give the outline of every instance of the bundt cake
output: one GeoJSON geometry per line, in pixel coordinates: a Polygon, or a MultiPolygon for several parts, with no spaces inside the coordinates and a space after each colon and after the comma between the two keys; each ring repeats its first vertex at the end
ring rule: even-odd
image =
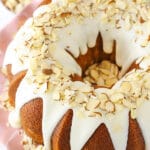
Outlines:
{"type": "Polygon", "coordinates": [[[62,3],[56,2],[42,6],[35,11],[32,18],[29,18],[16,35],[11,43],[8,47],[5,57],[4,64],[7,70],[10,81],[10,85],[8,91],[10,104],[15,108],[9,115],[9,122],[14,127],[22,128],[27,136],[29,136],[34,142],[30,146],[35,145],[41,145],[41,149],[66,150],[126,150],[139,150],[150,149],[150,72],[150,1],[136,0],[69,0],[62,3]]]}

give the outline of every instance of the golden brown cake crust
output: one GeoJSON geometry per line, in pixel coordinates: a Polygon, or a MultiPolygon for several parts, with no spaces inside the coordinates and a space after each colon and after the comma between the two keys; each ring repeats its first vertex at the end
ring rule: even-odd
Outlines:
{"type": "Polygon", "coordinates": [[[15,102],[16,92],[19,85],[22,80],[26,74],[26,71],[22,71],[13,76],[10,82],[9,89],[8,88],[9,101],[12,106],[15,106],[15,102]]]}
{"type": "Polygon", "coordinates": [[[52,149],[55,150],[68,150],[72,149],[70,147],[70,142],[69,144],[70,138],[71,125],[72,123],[73,112],[70,108],[65,114],[57,125],[53,133],[51,141],[52,145],[52,149]]]}
{"type": "Polygon", "coordinates": [[[21,121],[22,127],[27,135],[33,138],[33,142],[34,141],[37,143],[41,144],[43,143],[42,134],[42,117],[43,107],[43,103],[41,98],[37,98],[35,99],[34,99],[28,103],[27,103],[21,108],[20,113],[21,117],[21,121]]]}
{"type": "Polygon", "coordinates": [[[129,117],[129,126],[128,139],[127,146],[127,150],[145,150],[145,144],[143,136],[140,128],[136,120],[135,119],[131,119],[130,114],[129,117]]]}

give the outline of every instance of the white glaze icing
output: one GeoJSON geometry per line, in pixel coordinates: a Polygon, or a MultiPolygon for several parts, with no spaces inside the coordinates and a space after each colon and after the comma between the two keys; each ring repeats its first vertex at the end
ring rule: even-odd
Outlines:
{"type": "Polygon", "coordinates": [[[97,128],[103,121],[101,119],[97,118],[87,117],[83,117],[83,118],[78,115],[78,110],[76,110],[74,109],[73,113],[73,117],[71,129],[70,142],[71,146],[71,150],[77,150],[81,149],[88,140],[92,135],[97,128]]]}
{"type": "Polygon", "coordinates": [[[128,114],[129,110],[128,109],[124,109],[124,110],[118,112],[113,116],[106,118],[105,119],[104,123],[105,123],[107,127],[111,138],[114,145],[114,148],[117,150],[125,150],[126,148],[128,136],[128,126],[129,128],[128,114]]]}
{"type": "Polygon", "coordinates": [[[25,78],[20,84],[19,88],[17,90],[15,104],[15,110],[10,113],[9,117],[10,119],[9,118],[10,123],[12,126],[17,128],[19,125],[17,124],[21,121],[17,118],[20,117],[20,108],[26,103],[30,101],[30,100],[36,98],[34,97],[39,97],[38,95],[34,94],[33,90],[34,92],[34,90],[33,86],[29,86],[25,80],[25,78]],[[22,88],[26,89],[23,93],[22,88]]]}
{"type": "Polygon", "coordinates": [[[126,109],[118,112],[114,115],[107,116],[106,118],[99,118],[85,117],[83,118],[78,116],[78,110],[75,110],[74,108],[74,113],[71,130],[71,150],[77,150],[82,149],[82,148],[84,145],[93,134],[98,127],[99,126],[103,123],[105,124],[107,128],[113,143],[116,150],[121,150],[119,149],[125,150],[126,148],[128,133],[128,112],[130,112],[126,109]],[[80,136],[79,134],[80,132],[80,136]]]}
{"type": "MultiPolygon", "coordinates": [[[[98,10],[96,16],[88,18],[85,17],[81,23],[77,22],[73,16],[71,19],[70,24],[62,28],[57,30],[56,33],[58,40],[50,43],[50,47],[52,45],[49,50],[50,56],[60,64],[64,70],[64,72],[68,75],[76,73],[76,74],[81,75],[82,71],[79,65],[75,61],[70,54],[67,53],[68,50],[74,57],[78,57],[81,54],[85,54],[87,51],[87,46],[92,48],[95,44],[96,40],[98,34],[101,33],[103,41],[103,48],[106,53],[111,53],[114,40],[116,41],[116,60],[118,65],[122,66],[122,70],[119,76],[122,76],[128,68],[133,61],[139,57],[150,53],[150,45],[143,47],[140,46],[140,44],[146,36],[150,33],[149,25],[148,23],[142,24],[135,24],[130,30],[126,31],[123,27],[118,29],[114,28],[111,23],[103,24],[103,11],[98,10]],[[137,41],[136,29],[138,28],[143,31],[143,36],[138,36],[138,41],[137,41]]],[[[70,141],[72,150],[80,150],[87,141],[96,129],[101,123],[105,123],[107,127],[111,137],[113,143],[116,150],[124,149],[126,148],[128,131],[128,110],[125,109],[121,112],[116,112],[115,116],[111,116],[104,118],[91,118],[87,117],[83,118],[79,118],[77,114],[77,110],[73,108],[74,113],[71,130],[71,139],[70,141]],[[78,133],[81,133],[80,137],[78,133]]],[[[42,127],[44,142],[46,149],[49,149],[50,145],[49,141],[53,130],[56,125],[60,119],[65,113],[69,107],[60,104],[56,104],[53,100],[52,92],[46,94],[42,93],[34,94],[34,88],[32,85],[28,85],[24,78],[18,89],[16,97],[16,111],[19,115],[19,111],[22,106],[31,99],[37,97],[41,97],[43,100],[43,116],[42,127]],[[27,89],[26,93],[23,89],[27,89]]],[[[24,59],[24,63],[20,64],[18,57],[25,55],[30,57],[31,51],[25,46],[24,42],[28,35],[36,34],[32,28],[32,18],[26,22],[26,23],[17,34],[14,41],[10,45],[7,51],[4,63],[4,65],[11,63],[13,73],[18,72],[27,68],[30,70],[30,64],[29,59],[24,59]],[[22,36],[26,32],[26,37],[22,36]],[[16,47],[19,51],[15,52],[16,47]],[[26,31],[30,31],[29,34],[26,31]]],[[[139,123],[142,127],[143,133],[148,149],[150,144],[148,140],[150,136],[145,132],[150,130],[150,126],[146,116],[143,111],[147,106],[145,102],[138,111],[138,116],[137,118],[139,123]],[[144,117],[144,121],[142,120],[144,117]]],[[[36,18],[42,11],[42,13],[47,11],[51,13],[48,6],[43,6],[38,9],[34,15],[36,18]]],[[[101,92],[109,90],[107,89],[98,89],[97,92],[101,92]]],[[[116,84],[113,88],[117,88],[119,86],[116,84]]],[[[124,26],[124,23],[121,24],[124,26]]]]}
{"type": "Polygon", "coordinates": [[[49,95],[47,96],[43,99],[43,111],[44,109],[43,113],[42,126],[42,131],[43,135],[44,145],[46,149],[46,150],[50,148],[51,146],[50,138],[56,126],[60,120],[66,112],[68,109],[67,105],[66,107],[60,104],[54,102],[52,98],[53,97],[49,95]]]}

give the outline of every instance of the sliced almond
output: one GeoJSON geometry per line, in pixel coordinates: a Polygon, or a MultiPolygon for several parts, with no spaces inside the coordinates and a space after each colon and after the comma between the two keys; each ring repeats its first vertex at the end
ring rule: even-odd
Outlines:
{"type": "Polygon", "coordinates": [[[111,66],[111,65],[110,61],[104,60],[103,60],[100,65],[100,67],[105,69],[110,70],[111,66]]]}
{"type": "Polygon", "coordinates": [[[101,73],[100,77],[101,77],[105,80],[109,79],[109,75],[108,75],[101,73]]]}
{"type": "Polygon", "coordinates": [[[115,111],[115,107],[113,103],[109,101],[107,103],[106,101],[105,107],[106,111],[110,112],[114,112],[115,111]]]}
{"type": "Polygon", "coordinates": [[[80,81],[74,81],[73,83],[72,81],[71,89],[73,90],[77,90],[83,92],[90,92],[92,90],[91,86],[87,84],[80,81]]]}
{"type": "Polygon", "coordinates": [[[115,93],[111,95],[110,99],[112,102],[116,102],[115,103],[124,99],[124,95],[121,93],[115,93]]]}
{"type": "Polygon", "coordinates": [[[126,81],[125,81],[121,83],[120,90],[125,93],[129,93],[127,92],[131,91],[132,86],[131,86],[130,82],[126,81]]]}
{"type": "Polygon", "coordinates": [[[118,80],[116,77],[111,78],[109,80],[109,77],[106,81],[105,80],[106,86],[110,87],[114,85],[118,80]]]}
{"type": "Polygon", "coordinates": [[[86,103],[88,99],[86,95],[82,93],[78,93],[75,98],[75,101],[80,104],[86,103]]]}
{"type": "Polygon", "coordinates": [[[119,72],[119,70],[117,66],[118,65],[112,64],[111,65],[111,74],[112,74],[117,77],[119,72]]]}
{"type": "Polygon", "coordinates": [[[100,68],[99,70],[105,75],[109,76],[110,72],[111,71],[106,69],[100,68]]]}
{"type": "Polygon", "coordinates": [[[101,101],[99,102],[103,102],[104,101],[105,102],[109,100],[108,95],[104,93],[101,93],[97,95],[99,100],[101,101]]]}
{"type": "Polygon", "coordinates": [[[96,114],[93,112],[89,112],[88,115],[90,117],[96,117],[96,114]]]}
{"type": "Polygon", "coordinates": [[[99,77],[97,81],[97,84],[100,86],[105,86],[105,82],[103,78],[99,77]]]}
{"type": "Polygon", "coordinates": [[[128,107],[130,109],[135,109],[136,108],[136,104],[134,103],[132,103],[128,100],[124,99],[122,102],[124,106],[128,107]]]}
{"type": "Polygon", "coordinates": [[[97,71],[94,69],[90,71],[90,74],[93,79],[97,80],[99,76],[98,71],[97,71]]]}
{"type": "Polygon", "coordinates": [[[105,94],[100,94],[99,96],[100,104],[100,108],[104,110],[105,109],[105,105],[108,100],[109,102],[108,96],[105,94]]]}
{"type": "Polygon", "coordinates": [[[99,100],[91,100],[87,103],[86,107],[88,110],[92,110],[97,108],[99,106],[100,102],[99,100]]]}

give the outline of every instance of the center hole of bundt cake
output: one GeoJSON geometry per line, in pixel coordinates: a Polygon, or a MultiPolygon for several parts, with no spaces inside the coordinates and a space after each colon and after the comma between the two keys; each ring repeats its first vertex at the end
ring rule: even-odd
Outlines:
{"type": "Polygon", "coordinates": [[[83,80],[92,83],[92,84],[97,86],[110,88],[120,79],[118,78],[119,72],[119,67],[114,63],[109,60],[102,60],[101,62],[93,64],[94,65],[89,66],[85,72],[84,71],[84,75],[83,80]]]}
{"type": "Polygon", "coordinates": [[[105,53],[103,49],[103,42],[101,35],[99,34],[96,41],[96,45],[93,47],[88,49],[87,53],[84,55],[80,55],[76,60],[82,69],[82,77],[79,77],[75,76],[71,79],[76,80],[87,81],[91,83],[95,87],[102,87],[111,88],[119,79],[119,73],[121,69],[122,68],[118,66],[116,62],[116,45],[115,40],[112,49],[113,49],[111,53],[105,53]]]}

